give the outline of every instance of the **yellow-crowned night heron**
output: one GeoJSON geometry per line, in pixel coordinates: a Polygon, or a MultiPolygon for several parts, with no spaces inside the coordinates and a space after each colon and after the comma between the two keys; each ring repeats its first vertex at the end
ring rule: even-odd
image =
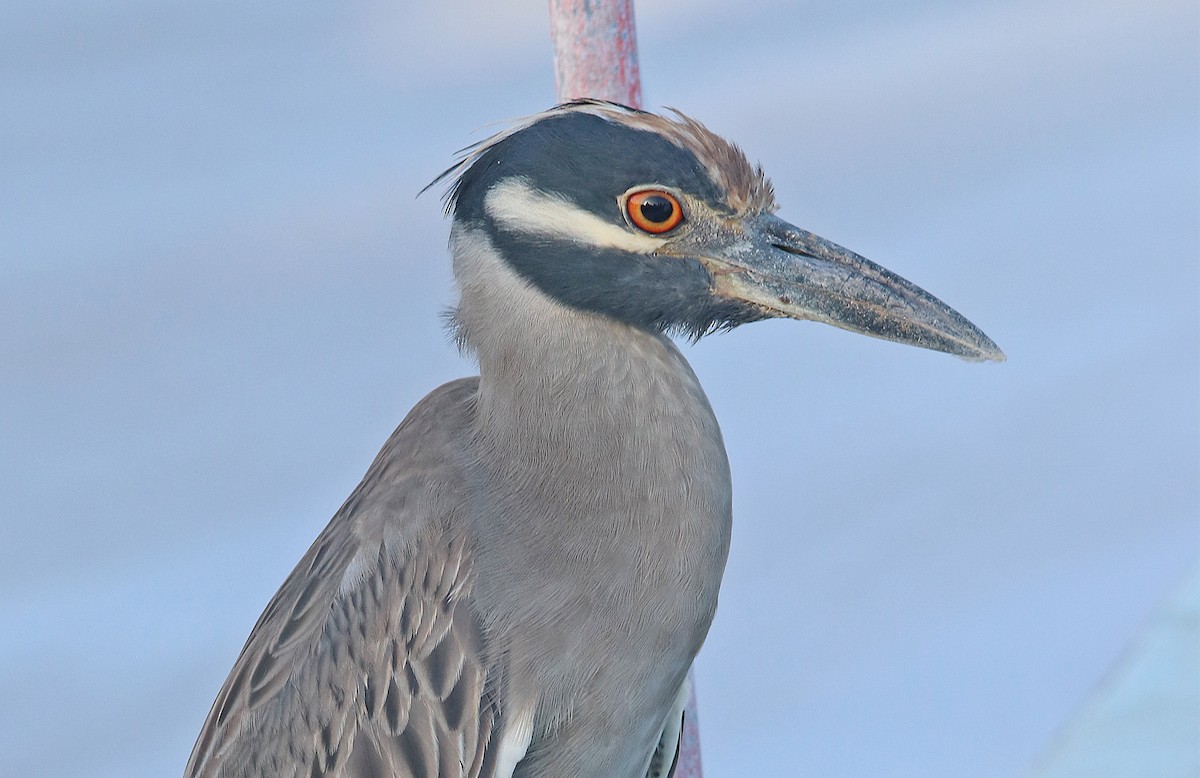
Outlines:
{"type": "Polygon", "coordinates": [[[806,319],[974,359],[1004,359],[996,344],[959,314],[905,279],[776,217],[772,187],[738,149],[684,116],[670,119],[605,103],[584,101],[558,106],[478,145],[451,171],[452,252],[461,299],[454,318],[460,343],[477,357],[481,376],[450,382],[421,401],[389,439],[364,478],[267,606],[215,701],[187,766],[187,776],[641,778],[668,774],[678,735],[685,677],[712,620],[731,533],[730,471],[717,422],[694,374],[667,334],[699,335],[770,317],[806,319]]]}

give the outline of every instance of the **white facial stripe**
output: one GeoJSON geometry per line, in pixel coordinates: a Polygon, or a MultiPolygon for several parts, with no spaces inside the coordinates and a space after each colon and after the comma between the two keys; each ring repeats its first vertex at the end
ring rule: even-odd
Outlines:
{"type": "Polygon", "coordinates": [[[559,238],[581,244],[640,253],[649,253],[661,247],[666,240],[632,232],[621,226],[607,222],[559,197],[535,191],[525,179],[513,178],[499,183],[488,192],[484,200],[484,209],[489,216],[506,230],[524,234],[559,238]]]}

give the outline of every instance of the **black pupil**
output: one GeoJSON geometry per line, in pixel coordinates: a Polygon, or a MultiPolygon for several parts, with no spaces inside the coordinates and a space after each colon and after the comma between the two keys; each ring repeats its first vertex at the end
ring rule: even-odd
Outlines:
{"type": "Polygon", "coordinates": [[[674,204],[668,198],[658,195],[652,195],[647,197],[641,202],[640,209],[642,215],[648,222],[659,224],[666,222],[674,215],[674,204]]]}

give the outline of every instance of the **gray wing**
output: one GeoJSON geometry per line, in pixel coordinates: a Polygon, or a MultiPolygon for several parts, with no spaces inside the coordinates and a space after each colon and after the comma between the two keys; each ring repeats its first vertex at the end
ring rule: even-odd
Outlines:
{"type": "Polygon", "coordinates": [[[292,572],[259,619],[211,709],[186,768],[185,778],[271,776],[390,777],[491,776],[496,756],[488,751],[501,725],[501,712],[489,685],[489,668],[478,623],[471,608],[471,551],[462,532],[462,475],[458,454],[476,385],[472,378],[442,386],[416,406],[386,444],[361,483],[292,572]]]}

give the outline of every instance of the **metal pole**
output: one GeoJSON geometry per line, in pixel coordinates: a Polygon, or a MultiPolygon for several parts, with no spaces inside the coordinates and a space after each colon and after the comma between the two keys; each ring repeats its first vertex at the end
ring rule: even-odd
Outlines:
{"type": "MultiPolygon", "coordinates": [[[[555,70],[558,101],[587,97],[598,98],[640,109],[642,101],[632,0],[549,0],[552,39],[555,52],[555,70]]],[[[689,671],[690,695],[685,715],[675,778],[702,778],[702,772],[694,671],[689,671]]]]}
{"type": "Polygon", "coordinates": [[[586,97],[603,99],[637,108],[642,106],[632,0],[549,0],[552,38],[555,51],[555,69],[558,99],[562,101],[586,97]]]}

